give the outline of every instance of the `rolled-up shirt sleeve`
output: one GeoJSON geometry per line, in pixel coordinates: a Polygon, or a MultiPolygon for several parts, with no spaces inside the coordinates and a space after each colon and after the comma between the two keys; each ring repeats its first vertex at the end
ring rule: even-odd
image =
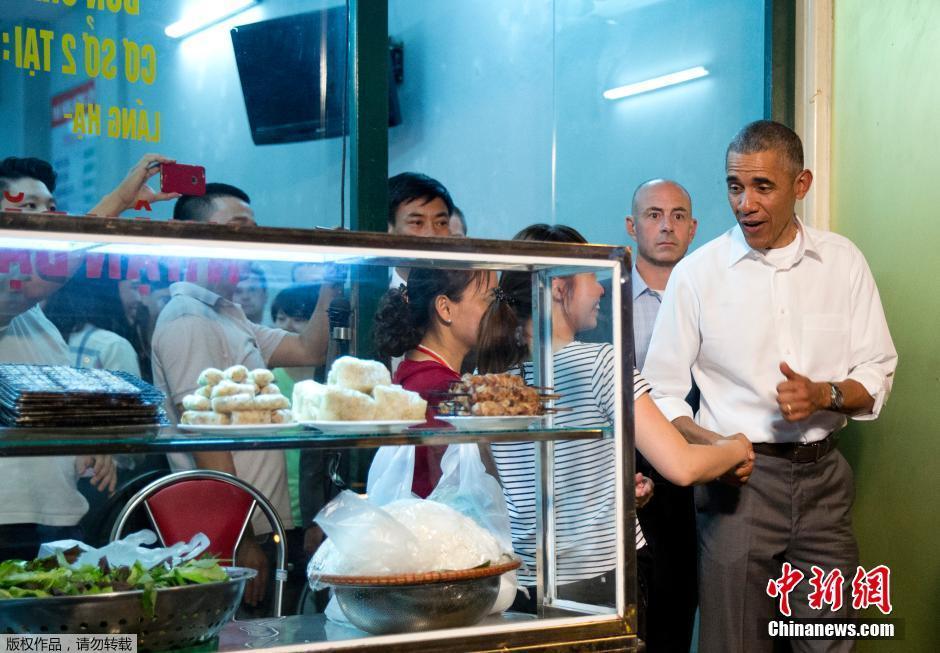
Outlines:
{"type": "Polygon", "coordinates": [[[700,302],[694,287],[685,272],[685,267],[681,262],[674,270],[663,296],[662,303],[655,322],[649,348],[642,373],[652,386],[651,396],[662,413],[671,421],[682,416],[693,417],[693,410],[685,400],[692,387],[692,366],[698,355],[700,344],[699,324],[700,302]]]}
{"type": "Polygon", "coordinates": [[[873,420],[877,418],[890,393],[898,360],[897,352],[892,341],[876,284],[866,261],[859,252],[855,262],[852,287],[852,316],[850,330],[851,348],[849,372],[847,378],[859,382],[875,400],[871,412],[851,416],[860,421],[873,420]]]}

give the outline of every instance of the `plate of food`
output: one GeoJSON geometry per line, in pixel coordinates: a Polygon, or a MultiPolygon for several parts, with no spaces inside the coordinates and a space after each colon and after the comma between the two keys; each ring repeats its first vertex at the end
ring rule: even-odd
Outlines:
{"type": "Polygon", "coordinates": [[[378,420],[356,421],[326,420],[312,420],[300,421],[299,424],[306,428],[316,429],[328,434],[351,434],[400,433],[411,427],[426,423],[425,419],[418,420],[378,420]]]}
{"type": "Polygon", "coordinates": [[[436,419],[451,424],[459,431],[485,431],[524,430],[540,423],[544,416],[540,415],[478,416],[456,416],[438,415],[436,419]]]}
{"type": "Polygon", "coordinates": [[[523,430],[541,422],[547,413],[554,413],[561,409],[545,405],[560,395],[542,392],[543,388],[528,386],[520,376],[512,374],[464,374],[459,381],[453,383],[441,402],[437,419],[449,423],[459,430],[468,431],[523,430]]]}
{"type": "Polygon", "coordinates": [[[395,432],[426,421],[427,402],[418,394],[392,383],[389,371],[382,363],[345,356],[336,360],[331,367],[325,385],[309,379],[294,384],[292,402],[294,419],[306,426],[336,433],[382,433],[395,432]]]}
{"type": "Polygon", "coordinates": [[[236,425],[228,424],[178,424],[180,430],[192,433],[217,433],[222,434],[243,433],[260,434],[275,433],[299,428],[300,424],[297,422],[285,422],[287,423],[267,424],[240,424],[236,425]]]}
{"type": "Polygon", "coordinates": [[[194,393],[184,397],[182,403],[183,411],[178,428],[182,430],[195,433],[274,433],[298,427],[291,410],[291,403],[282,393],[274,381],[274,375],[270,370],[262,369],[249,370],[240,364],[224,370],[207,368],[198,377],[198,387],[194,393]]]}

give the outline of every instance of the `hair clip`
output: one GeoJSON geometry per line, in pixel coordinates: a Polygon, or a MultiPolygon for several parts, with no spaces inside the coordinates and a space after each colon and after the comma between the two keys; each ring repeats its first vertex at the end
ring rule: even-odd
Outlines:
{"type": "Polygon", "coordinates": [[[402,283],[397,287],[401,297],[404,303],[409,303],[408,290],[406,284],[402,283]]]}
{"type": "Polygon", "coordinates": [[[497,286],[493,288],[493,292],[494,300],[498,302],[503,302],[510,306],[514,306],[516,302],[514,298],[509,295],[501,286],[497,286]]]}

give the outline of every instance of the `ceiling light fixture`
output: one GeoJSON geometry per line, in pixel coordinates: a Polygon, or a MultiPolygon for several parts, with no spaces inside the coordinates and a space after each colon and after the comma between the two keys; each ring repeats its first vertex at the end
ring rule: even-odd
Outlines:
{"type": "Polygon", "coordinates": [[[171,38],[181,39],[208,28],[240,13],[260,3],[261,0],[217,0],[211,4],[214,10],[206,11],[207,3],[199,3],[198,11],[193,8],[185,14],[183,18],[171,24],[165,28],[165,35],[171,38]]]}
{"type": "Polygon", "coordinates": [[[697,66],[692,68],[634,83],[609,89],[603,92],[603,97],[608,100],[616,100],[663,88],[707,76],[710,72],[703,66],[697,66]]]}

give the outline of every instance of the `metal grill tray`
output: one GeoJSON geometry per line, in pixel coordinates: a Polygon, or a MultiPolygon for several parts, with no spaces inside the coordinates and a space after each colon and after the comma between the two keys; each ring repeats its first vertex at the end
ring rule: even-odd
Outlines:
{"type": "Polygon", "coordinates": [[[31,427],[95,427],[103,424],[118,425],[168,424],[163,408],[164,396],[162,392],[133,375],[124,372],[52,366],[1,364],[0,369],[0,423],[12,426],[31,427]]]}
{"type": "Polygon", "coordinates": [[[94,595],[0,600],[0,634],[137,634],[139,651],[158,651],[197,645],[212,639],[231,618],[241,601],[245,585],[257,572],[251,569],[232,567],[227,569],[229,580],[215,583],[189,585],[158,590],[154,617],[145,614],[141,601],[142,591],[117,592],[94,595]]]}

